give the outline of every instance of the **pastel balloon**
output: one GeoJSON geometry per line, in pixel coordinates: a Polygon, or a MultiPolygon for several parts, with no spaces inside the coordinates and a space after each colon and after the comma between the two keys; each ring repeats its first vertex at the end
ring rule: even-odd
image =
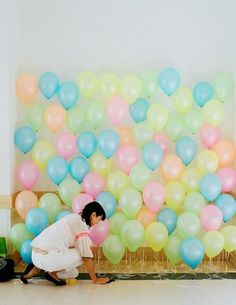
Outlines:
{"type": "Polygon", "coordinates": [[[89,131],[84,131],[86,132],[82,132],[77,139],[77,145],[80,151],[84,156],[88,158],[92,156],[96,150],[97,146],[97,141],[96,137],[93,133],[89,131]]]}
{"type": "Polygon", "coordinates": [[[187,131],[193,134],[196,134],[199,130],[202,125],[203,125],[204,121],[203,115],[201,109],[197,109],[193,108],[184,116],[184,126],[187,131]]]}
{"type": "Polygon", "coordinates": [[[98,82],[96,74],[91,71],[85,71],[79,75],[78,82],[79,88],[81,92],[82,95],[86,98],[90,98],[95,94],[98,84],[98,82]]]}
{"type": "Polygon", "coordinates": [[[73,213],[79,214],[84,208],[87,204],[95,200],[94,199],[91,195],[90,195],[86,193],[83,193],[79,194],[73,199],[72,204],[72,209],[73,213]]]}
{"type": "Polygon", "coordinates": [[[25,219],[28,212],[29,211],[34,208],[36,208],[38,204],[38,200],[36,194],[31,191],[27,190],[23,190],[25,191],[21,191],[16,197],[15,202],[15,208],[21,218],[25,219]]]}
{"type": "Polygon", "coordinates": [[[212,204],[210,204],[203,208],[200,214],[200,219],[202,226],[203,227],[205,231],[217,230],[221,226],[223,219],[223,215],[220,209],[216,206],[212,204]]]}
{"type": "Polygon", "coordinates": [[[153,212],[156,213],[162,206],[164,202],[165,197],[165,193],[164,189],[162,185],[156,182],[151,182],[146,185],[145,186],[143,190],[143,198],[144,202],[149,209],[153,212]]]}
{"type": "Polygon", "coordinates": [[[220,101],[224,101],[232,97],[233,96],[234,88],[234,80],[232,75],[228,73],[218,73],[215,78],[214,81],[214,87],[216,95],[220,101]]]}
{"type": "Polygon", "coordinates": [[[64,180],[67,175],[68,171],[68,163],[61,157],[55,157],[51,159],[50,159],[47,164],[47,173],[49,177],[54,183],[58,185],[64,180]]]}
{"type": "Polygon", "coordinates": [[[73,134],[77,134],[79,132],[85,127],[86,123],[86,116],[84,110],[77,106],[78,107],[73,107],[68,110],[67,113],[67,123],[68,127],[73,134]]]}
{"type": "Polygon", "coordinates": [[[45,211],[47,213],[49,220],[50,223],[53,223],[56,216],[60,211],[61,209],[61,202],[59,198],[56,194],[52,193],[45,193],[44,195],[40,197],[39,202],[39,207],[45,211]]]}
{"type": "Polygon", "coordinates": [[[203,108],[203,115],[206,122],[211,125],[216,126],[217,126],[222,123],[224,114],[224,108],[222,104],[222,103],[217,100],[210,100],[203,108]]]}
{"type": "Polygon", "coordinates": [[[70,158],[75,154],[76,148],[76,140],[75,136],[71,133],[67,132],[64,132],[57,137],[55,145],[57,153],[57,154],[65,159],[69,159],[70,158]]]}
{"type": "Polygon", "coordinates": [[[180,248],[182,240],[177,236],[172,234],[168,239],[166,244],[164,248],[164,252],[165,254],[172,264],[174,264],[174,265],[180,262],[181,260],[179,253],[180,252],[180,248]]]}
{"type": "Polygon", "coordinates": [[[33,161],[29,160],[26,160],[22,162],[18,168],[17,173],[18,179],[22,186],[26,189],[31,189],[37,182],[40,176],[40,172],[39,170],[33,161]]]}
{"type": "Polygon", "coordinates": [[[56,132],[61,129],[64,125],[66,120],[66,113],[65,109],[61,106],[56,104],[50,104],[46,109],[44,114],[44,118],[47,126],[52,132],[56,132]]]}
{"type": "Polygon", "coordinates": [[[108,218],[109,218],[114,214],[116,210],[117,202],[113,194],[109,192],[102,192],[96,197],[96,201],[99,202],[105,211],[107,219],[108,218]]]}
{"type": "Polygon", "coordinates": [[[124,244],[131,252],[135,252],[138,248],[143,243],[144,239],[144,233],[145,233],[143,225],[138,221],[136,220],[128,220],[123,226],[121,232],[121,238],[124,244]]]}
{"type": "Polygon", "coordinates": [[[128,103],[122,97],[118,96],[114,96],[109,99],[109,100],[106,107],[107,116],[113,125],[118,125],[127,117],[128,111],[128,103]]]}
{"type": "Polygon", "coordinates": [[[199,182],[201,178],[201,175],[197,169],[193,167],[185,167],[183,171],[180,179],[182,183],[186,190],[186,192],[197,191],[199,190],[199,182]]]}
{"type": "Polygon", "coordinates": [[[180,85],[181,81],[178,71],[173,68],[166,68],[162,70],[159,76],[159,83],[160,87],[165,94],[169,96],[171,96],[177,89],[180,85]]]}
{"type": "Polygon", "coordinates": [[[179,113],[184,114],[185,114],[192,108],[193,104],[193,98],[191,90],[189,88],[182,86],[180,86],[172,96],[172,101],[175,108],[179,113]]]}
{"type": "Polygon", "coordinates": [[[156,103],[154,103],[150,105],[147,111],[147,121],[153,129],[157,131],[162,130],[165,126],[168,120],[168,109],[164,106],[160,104],[156,103]]]}
{"type": "Polygon", "coordinates": [[[142,87],[142,85],[140,81],[136,76],[132,75],[126,75],[121,81],[120,87],[120,91],[123,97],[130,103],[131,103],[139,97],[141,93],[142,87]]]}
{"type": "Polygon", "coordinates": [[[223,215],[223,221],[226,222],[233,218],[236,212],[236,204],[235,200],[233,196],[228,194],[220,194],[222,195],[218,196],[215,202],[215,204],[221,211],[223,215]]]}
{"type": "Polygon", "coordinates": [[[139,153],[138,149],[134,146],[130,145],[122,145],[118,150],[115,157],[117,165],[118,165],[119,169],[126,173],[129,173],[131,170],[137,163],[139,159],[139,153]]]}
{"type": "Polygon", "coordinates": [[[195,191],[191,191],[193,192],[188,193],[185,198],[184,200],[183,207],[185,211],[191,212],[196,214],[199,215],[201,211],[206,205],[207,203],[205,199],[201,193],[195,191]]]}
{"type": "Polygon", "coordinates": [[[221,135],[219,127],[215,126],[212,126],[208,124],[206,124],[202,126],[200,130],[200,137],[204,145],[209,149],[215,146],[215,145],[219,140],[221,135]]]}
{"type": "Polygon", "coordinates": [[[154,133],[152,128],[145,122],[140,122],[142,123],[135,124],[133,131],[134,140],[137,145],[142,146],[147,143],[151,142],[151,141],[153,137],[153,133],[154,133]]]}
{"type": "Polygon", "coordinates": [[[123,190],[118,201],[119,202],[119,206],[123,212],[129,219],[135,217],[136,214],[138,213],[142,206],[142,197],[140,193],[137,190],[130,188],[123,190]]]}
{"type": "Polygon", "coordinates": [[[107,159],[98,151],[93,154],[94,155],[90,158],[90,162],[91,170],[99,174],[103,177],[106,178],[110,172],[111,166],[111,160],[109,159],[107,159]]]}
{"type": "Polygon", "coordinates": [[[146,120],[148,107],[149,107],[149,104],[145,99],[139,98],[131,104],[129,108],[129,111],[132,118],[136,123],[142,122],[146,120]]]}
{"type": "Polygon", "coordinates": [[[81,187],[79,183],[75,180],[74,179],[66,178],[60,184],[58,189],[60,197],[65,204],[66,206],[71,207],[73,199],[81,192],[81,187]]]}
{"type": "Polygon", "coordinates": [[[36,97],[38,92],[37,80],[36,79],[33,75],[25,74],[21,74],[16,80],[16,93],[19,99],[25,103],[28,104],[32,102],[36,97]]]}
{"type": "Polygon", "coordinates": [[[167,207],[171,209],[176,210],[181,206],[184,200],[185,195],[185,191],[183,186],[181,183],[177,182],[168,182],[165,186],[165,200],[167,207]]]}
{"type": "Polygon", "coordinates": [[[117,212],[111,216],[109,220],[110,228],[111,233],[116,235],[120,235],[121,230],[123,226],[128,219],[125,215],[125,214],[121,212],[117,212]]]}
{"type": "Polygon", "coordinates": [[[57,96],[60,103],[66,110],[70,109],[73,105],[74,106],[79,98],[79,90],[76,84],[72,82],[65,82],[61,84],[57,93],[57,96]]]}
{"type": "Polygon", "coordinates": [[[166,134],[162,132],[156,132],[153,137],[152,142],[155,143],[159,144],[160,145],[164,155],[165,154],[169,151],[170,144],[170,141],[166,134]]]}
{"type": "Polygon", "coordinates": [[[27,213],[26,220],[25,222],[28,230],[35,236],[39,235],[43,230],[47,228],[49,224],[48,217],[47,213],[42,209],[40,208],[33,208],[27,213]]]}
{"type": "Polygon", "coordinates": [[[134,187],[140,191],[142,191],[145,185],[151,180],[152,176],[152,171],[145,166],[140,164],[136,164],[132,169],[130,173],[130,179],[131,183],[134,187]]]}
{"type": "Polygon", "coordinates": [[[41,170],[45,169],[47,165],[49,159],[53,157],[55,154],[55,150],[52,144],[52,143],[47,140],[38,140],[34,147],[32,151],[32,159],[41,170]]]}
{"type": "Polygon", "coordinates": [[[102,245],[103,242],[109,233],[109,223],[107,219],[103,220],[105,221],[101,221],[97,224],[90,228],[90,237],[93,242],[98,246],[102,245]]]}
{"type": "Polygon", "coordinates": [[[106,130],[101,131],[98,136],[98,147],[102,154],[108,159],[114,155],[118,148],[120,143],[120,140],[118,135],[114,130],[108,129],[104,129],[106,130]]]}
{"type": "Polygon", "coordinates": [[[207,82],[199,82],[194,86],[193,91],[193,96],[196,103],[201,107],[203,107],[208,101],[212,99],[214,91],[212,86],[207,82]]]}
{"type": "Polygon", "coordinates": [[[189,238],[183,241],[180,247],[180,256],[183,261],[190,267],[193,269],[195,269],[202,261],[204,257],[204,249],[202,244],[201,241],[194,237],[189,237],[189,238]]]}
{"type": "Polygon", "coordinates": [[[209,201],[213,201],[220,195],[222,188],[221,182],[219,177],[217,175],[213,174],[206,174],[208,175],[203,176],[200,181],[200,190],[205,199],[209,201]]]}
{"type": "Polygon", "coordinates": [[[172,114],[169,117],[168,121],[165,127],[165,131],[171,140],[175,142],[180,139],[183,134],[184,130],[184,124],[183,119],[180,115],[172,114]]]}
{"type": "Polygon", "coordinates": [[[40,76],[39,83],[39,87],[42,94],[42,95],[48,99],[52,98],[57,92],[60,86],[60,82],[59,79],[56,74],[55,74],[51,72],[46,72],[40,76]]]}
{"type": "Polygon", "coordinates": [[[236,250],[236,227],[232,225],[228,225],[230,226],[226,226],[221,232],[224,238],[224,248],[227,252],[231,252],[236,250]]]}
{"type": "Polygon", "coordinates": [[[24,223],[17,223],[11,227],[9,234],[9,237],[13,245],[19,253],[23,243],[27,240],[31,240],[35,237],[32,234],[28,229],[24,223]]]}
{"type": "Polygon", "coordinates": [[[34,146],[36,141],[36,137],[35,133],[32,128],[31,128],[27,126],[24,126],[17,129],[14,134],[14,142],[16,146],[19,150],[25,154],[29,152],[33,147],[34,146]]]}
{"type": "Polygon", "coordinates": [[[178,180],[180,177],[183,170],[183,164],[180,158],[177,156],[173,154],[166,154],[163,159],[160,168],[161,172],[167,181],[176,180],[178,180]]]}
{"type": "Polygon", "coordinates": [[[54,221],[56,222],[64,217],[65,217],[71,214],[72,212],[69,210],[65,210],[61,211],[55,216],[54,221]]]}
{"type": "Polygon", "coordinates": [[[23,261],[27,264],[32,263],[31,255],[32,253],[32,249],[31,244],[32,240],[26,240],[26,242],[25,240],[21,246],[20,251],[20,255],[23,261]]]}
{"type": "Polygon", "coordinates": [[[185,165],[187,165],[191,163],[195,157],[197,152],[197,144],[195,140],[192,137],[186,136],[178,140],[176,144],[175,145],[175,151],[185,165]]]}
{"type": "Polygon", "coordinates": [[[122,242],[120,237],[116,235],[109,235],[104,241],[102,247],[102,251],[105,257],[114,265],[118,265],[125,253],[125,247],[122,242]]]}
{"type": "Polygon", "coordinates": [[[27,114],[27,118],[26,118],[28,123],[36,132],[42,129],[42,128],[44,124],[44,112],[45,110],[43,106],[39,104],[33,103],[29,106],[28,105],[27,114]]]}
{"type": "Polygon", "coordinates": [[[126,126],[122,126],[117,128],[117,132],[120,138],[120,141],[121,145],[124,144],[132,144],[133,142],[133,137],[131,128],[130,128],[126,126]]]}
{"type": "Polygon", "coordinates": [[[101,175],[98,174],[93,172],[89,172],[84,178],[83,180],[82,187],[83,191],[95,198],[103,191],[105,186],[105,182],[101,175]]]}
{"type": "Polygon", "coordinates": [[[86,175],[88,174],[89,170],[89,164],[87,160],[85,158],[81,157],[75,157],[71,162],[69,166],[69,170],[70,174],[74,180],[75,179],[78,183],[81,183],[86,175]]]}
{"type": "Polygon", "coordinates": [[[233,169],[229,167],[224,167],[220,169],[219,169],[217,173],[217,174],[221,181],[222,187],[222,192],[230,192],[234,190],[236,186],[236,171],[233,169]]]}
{"type": "Polygon", "coordinates": [[[149,169],[153,170],[157,168],[160,164],[162,160],[163,156],[163,152],[160,145],[155,143],[148,143],[144,145],[142,151],[142,158],[144,163],[149,169]]]}
{"type": "Polygon", "coordinates": [[[157,252],[161,250],[165,245],[168,239],[168,232],[166,228],[162,223],[158,222],[152,222],[154,223],[150,223],[146,229],[145,235],[145,239],[148,245],[149,246],[155,251],[157,252]]]}
{"type": "Polygon", "coordinates": [[[97,102],[92,102],[94,103],[89,104],[87,111],[87,120],[88,126],[93,128],[95,129],[99,127],[104,123],[105,117],[105,111],[104,107],[101,103],[97,102]]]}
{"type": "Polygon", "coordinates": [[[145,208],[145,207],[143,208],[137,213],[135,219],[136,217],[136,220],[140,222],[145,228],[151,223],[155,221],[155,215],[149,208],[145,208]]]}
{"type": "Polygon", "coordinates": [[[142,88],[145,95],[149,98],[153,96],[156,92],[158,87],[158,77],[156,73],[152,71],[148,70],[146,70],[141,76],[142,88]]]}
{"type": "Polygon", "coordinates": [[[219,140],[216,145],[215,144],[214,150],[217,156],[220,168],[221,167],[230,165],[234,161],[235,157],[235,147],[233,143],[228,140],[219,140]]]}
{"type": "Polygon", "coordinates": [[[157,219],[156,220],[161,223],[167,228],[169,236],[175,229],[177,224],[177,222],[178,217],[176,213],[176,212],[171,209],[167,208],[165,208],[160,211],[161,212],[157,215],[157,219]]]}
{"type": "Polygon", "coordinates": [[[213,173],[217,170],[218,164],[218,160],[217,156],[215,152],[211,150],[201,150],[197,157],[197,166],[199,170],[202,174],[213,173]]]}
{"type": "Polygon", "coordinates": [[[102,75],[99,81],[99,88],[101,93],[105,99],[109,99],[110,97],[115,96],[118,94],[120,85],[120,81],[118,77],[114,74],[110,73],[106,73],[102,75]]]}
{"type": "Polygon", "coordinates": [[[186,239],[184,238],[196,236],[199,232],[201,227],[200,221],[198,215],[197,215],[192,212],[184,212],[178,217],[177,224],[177,229],[179,234],[181,238],[186,239]]]}
{"type": "Polygon", "coordinates": [[[216,231],[213,230],[213,231],[206,232],[202,240],[204,248],[204,250],[206,254],[209,258],[212,258],[218,255],[223,250],[224,246],[224,238],[222,234],[220,232],[216,231]]]}
{"type": "Polygon", "coordinates": [[[127,175],[121,171],[114,171],[108,176],[107,183],[107,187],[110,192],[118,199],[119,198],[121,193],[124,189],[128,187],[129,183],[129,179],[127,175]]]}

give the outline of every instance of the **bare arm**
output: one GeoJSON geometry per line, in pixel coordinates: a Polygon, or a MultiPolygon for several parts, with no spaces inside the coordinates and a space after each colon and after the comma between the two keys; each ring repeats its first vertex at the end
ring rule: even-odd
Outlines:
{"type": "Polygon", "coordinates": [[[83,256],[83,261],[86,268],[89,274],[91,279],[92,279],[93,283],[98,284],[106,284],[109,280],[109,278],[100,278],[96,276],[94,269],[93,262],[92,258],[84,257],[83,256]]]}

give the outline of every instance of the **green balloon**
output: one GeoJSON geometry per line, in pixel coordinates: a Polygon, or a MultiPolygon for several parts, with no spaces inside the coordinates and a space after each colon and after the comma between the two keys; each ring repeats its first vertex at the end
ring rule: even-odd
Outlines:
{"type": "Polygon", "coordinates": [[[114,265],[120,264],[119,263],[124,255],[125,251],[125,246],[124,246],[120,237],[116,235],[109,235],[104,241],[102,245],[102,251],[106,258],[114,265]]]}
{"type": "Polygon", "coordinates": [[[234,88],[234,80],[232,76],[232,75],[225,73],[221,73],[216,76],[214,80],[214,88],[216,95],[219,100],[224,102],[226,100],[232,97],[233,96],[234,88]]]}
{"type": "Polygon", "coordinates": [[[221,102],[217,100],[211,100],[207,102],[203,108],[203,115],[206,122],[211,125],[216,126],[220,125],[222,123],[224,115],[224,108],[221,102]]]}
{"type": "Polygon", "coordinates": [[[138,213],[142,206],[142,198],[141,194],[137,190],[130,188],[126,189],[121,193],[118,203],[119,201],[119,206],[123,212],[128,218],[132,218],[138,213]]]}
{"type": "Polygon", "coordinates": [[[127,222],[128,218],[121,212],[117,212],[110,217],[109,221],[109,225],[111,233],[116,235],[120,235],[121,230],[124,224],[127,222]]]}
{"type": "Polygon", "coordinates": [[[91,102],[87,110],[87,115],[88,125],[91,127],[95,129],[101,126],[103,123],[105,119],[105,114],[104,105],[101,103],[95,102],[91,102]]]}
{"type": "Polygon", "coordinates": [[[128,220],[123,226],[121,232],[121,238],[123,242],[131,252],[135,252],[142,243],[143,243],[144,239],[145,231],[143,226],[139,221],[135,220],[128,220]]]}
{"type": "Polygon", "coordinates": [[[166,125],[165,130],[166,132],[170,138],[172,140],[175,142],[183,135],[184,129],[183,118],[181,118],[181,116],[173,114],[169,117],[169,118],[166,125]]]}
{"type": "Polygon", "coordinates": [[[140,164],[133,167],[130,173],[130,179],[131,183],[134,187],[140,191],[142,191],[144,187],[151,179],[153,175],[152,176],[152,171],[145,166],[140,164]]]}
{"type": "Polygon", "coordinates": [[[151,141],[153,137],[154,132],[152,128],[145,122],[140,122],[142,123],[135,124],[133,132],[135,143],[136,141],[137,145],[142,146],[146,144],[147,143],[151,142],[151,141]]]}
{"type": "Polygon", "coordinates": [[[61,208],[61,202],[59,198],[56,194],[52,193],[46,193],[40,198],[39,203],[39,207],[42,208],[48,215],[50,224],[51,223],[55,222],[54,221],[55,216],[60,212],[61,208]]]}
{"type": "Polygon", "coordinates": [[[32,240],[34,237],[29,231],[24,223],[16,223],[11,229],[9,235],[9,237],[12,243],[19,253],[22,244],[27,240],[32,240]]]}
{"type": "Polygon", "coordinates": [[[85,113],[81,108],[77,106],[78,107],[73,107],[67,111],[67,125],[71,132],[75,134],[82,130],[86,125],[86,117],[85,113]]]}
{"type": "Polygon", "coordinates": [[[204,121],[202,110],[196,109],[191,109],[186,115],[184,118],[185,130],[193,134],[197,133],[202,125],[203,125],[204,121]]]}
{"type": "Polygon", "coordinates": [[[199,218],[197,215],[191,212],[184,212],[178,217],[177,224],[177,231],[179,234],[181,238],[185,239],[189,237],[193,237],[197,235],[199,233],[201,226],[199,218]]]}
{"type": "Polygon", "coordinates": [[[152,71],[148,70],[141,75],[141,77],[142,89],[145,95],[149,98],[153,96],[156,92],[158,87],[158,75],[152,71]]]}
{"type": "Polygon", "coordinates": [[[183,207],[185,211],[192,212],[199,215],[203,207],[205,207],[207,203],[205,199],[201,193],[193,191],[187,194],[184,200],[183,207]]]}
{"type": "Polygon", "coordinates": [[[27,121],[35,131],[39,131],[43,127],[44,123],[44,110],[45,110],[43,106],[39,104],[33,103],[35,104],[30,105],[27,112],[27,121]]]}
{"type": "Polygon", "coordinates": [[[59,184],[59,193],[60,197],[65,204],[66,206],[70,207],[72,206],[72,202],[75,196],[79,194],[81,191],[81,187],[79,183],[76,180],[68,178],[59,184]]]}
{"type": "Polygon", "coordinates": [[[164,252],[165,254],[172,264],[178,264],[181,260],[179,253],[181,244],[182,242],[181,238],[176,235],[170,235],[164,248],[164,252]]]}

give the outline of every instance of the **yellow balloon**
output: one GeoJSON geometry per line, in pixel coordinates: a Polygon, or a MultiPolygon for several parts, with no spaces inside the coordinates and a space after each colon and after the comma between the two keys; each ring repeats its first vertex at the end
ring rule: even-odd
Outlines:
{"type": "Polygon", "coordinates": [[[118,199],[120,196],[121,192],[129,186],[129,180],[128,176],[121,171],[113,171],[109,176],[107,180],[107,185],[108,191],[109,191],[118,199]]]}
{"type": "Polygon", "coordinates": [[[213,151],[207,149],[200,152],[197,158],[197,165],[198,169],[202,174],[213,173],[217,170],[218,164],[218,159],[216,153],[213,151]]]}
{"type": "Polygon", "coordinates": [[[105,119],[105,112],[104,105],[98,102],[94,102],[89,105],[87,111],[87,117],[88,125],[93,128],[95,129],[101,126],[103,123],[105,119]]]}
{"type": "Polygon", "coordinates": [[[203,108],[203,114],[205,121],[211,125],[216,126],[217,126],[222,122],[224,114],[224,108],[222,104],[222,103],[217,100],[209,100],[211,101],[207,102],[203,108]]]}
{"type": "Polygon", "coordinates": [[[143,93],[149,98],[153,96],[156,92],[158,87],[158,77],[156,73],[152,71],[148,70],[141,75],[141,80],[143,89],[143,93]]]}
{"type": "Polygon", "coordinates": [[[39,140],[34,146],[32,150],[32,158],[33,160],[40,169],[42,170],[46,168],[48,160],[56,154],[55,151],[55,149],[51,142],[50,142],[47,140],[39,140]]]}
{"type": "Polygon", "coordinates": [[[200,173],[196,168],[192,167],[186,167],[183,172],[180,179],[187,193],[193,191],[198,191],[199,189],[199,182],[201,178],[201,174],[200,173]]]}
{"type": "Polygon", "coordinates": [[[227,252],[231,252],[236,250],[236,226],[230,225],[228,226],[227,226],[222,230],[222,234],[224,238],[224,248],[227,252]]]}
{"type": "Polygon", "coordinates": [[[193,99],[192,92],[189,88],[182,86],[183,87],[179,87],[172,97],[172,101],[174,106],[178,112],[182,114],[186,114],[192,107],[194,103],[193,99]]]}
{"type": "Polygon", "coordinates": [[[168,232],[166,228],[162,223],[158,222],[151,222],[153,223],[149,224],[146,230],[145,234],[145,238],[147,242],[148,246],[150,246],[153,250],[157,252],[161,250],[165,245],[167,241],[168,237],[168,232]]]}
{"type": "Polygon", "coordinates": [[[137,99],[140,95],[142,90],[142,85],[140,81],[136,76],[132,75],[126,75],[121,81],[121,95],[130,103],[131,103],[137,99]]]}
{"type": "Polygon", "coordinates": [[[120,87],[120,81],[118,77],[114,74],[110,73],[106,73],[102,75],[99,81],[99,89],[102,95],[105,99],[108,99],[113,96],[118,95],[120,87]]]}
{"type": "Polygon", "coordinates": [[[224,238],[222,234],[222,233],[213,230],[208,232],[203,236],[203,240],[202,240],[204,248],[204,250],[206,254],[209,258],[212,258],[218,255],[223,250],[224,246],[224,238]]]}
{"type": "Polygon", "coordinates": [[[96,152],[89,160],[91,166],[91,170],[97,173],[98,173],[105,178],[107,177],[110,172],[111,164],[111,160],[104,157],[100,152],[96,152]]]}
{"type": "Polygon", "coordinates": [[[155,103],[156,104],[151,104],[147,112],[147,120],[151,127],[157,131],[162,130],[166,124],[168,120],[168,111],[166,107],[162,105],[155,103]]]}
{"type": "Polygon", "coordinates": [[[98,82],[96,74],[90,71],[86,71],[80,74],[77,82],[81,93],[85,98],[90,98],[94,95],[96,91],[98,86],[98,82]]]}
{"type": "Polygon", "coordinates": [[[177,210],[182,204],[184,200],[185,196],[185,192],[184,188],[182,184],[178,182],[170,182],[165,185],[165,195],[166,193],[165,200],[166,204],[170,209],[177,210]]]}

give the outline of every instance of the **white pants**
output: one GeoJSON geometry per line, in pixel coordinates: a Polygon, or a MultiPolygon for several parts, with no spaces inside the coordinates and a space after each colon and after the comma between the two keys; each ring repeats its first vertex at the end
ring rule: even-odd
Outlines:
{"type": "Polygon", "coordinates": [[[72,249],[62,250],[64,251],[56,250],[50,250],[47,254],[38,252],[33,251],[32,249],[32,261],[35,266],[46,271],[53,272],[57,272],[57,276],[62,279],[75,278],[78,276],[78,271],[76,267],[83,264],[82,258],[81,257],[77,249],[73,248],[72,249]]]}

